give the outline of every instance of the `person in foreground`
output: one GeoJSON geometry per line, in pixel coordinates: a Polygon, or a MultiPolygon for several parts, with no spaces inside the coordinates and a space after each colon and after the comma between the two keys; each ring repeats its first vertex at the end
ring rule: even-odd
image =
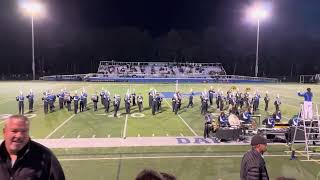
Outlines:
{"type": "Polygon", "coordinates": [[[257,135],[256,135],[252,137],[251,143],[252,149],[245,154],[242,159],[240,173],[240,179],[243,180],[269,180],[269,178],[265,162],[263,156],[264,152],[268,151],[267,150],[267,141],[264,137],[257,135]]]}
{"type": "Polygon", "coordinates": [[[151,169],[146,169],[142,170],[136,177],[135,180],[176,180],[176,177],[174,175],[167,173],[163,172],[159,172],[155,170],[151,169]]]}
{"type": "Polygon", "coordinates": [[[6,119],[3,130],[3,137],[4,141],[0,144],[0,179],[3,180],[65,180],[64,172],[60,164],[55,156],[49,149],[38,143],[31,140],[29,136],[29,132],[30,122],[26,116],[20,115],[14,115],[6,119]]]}

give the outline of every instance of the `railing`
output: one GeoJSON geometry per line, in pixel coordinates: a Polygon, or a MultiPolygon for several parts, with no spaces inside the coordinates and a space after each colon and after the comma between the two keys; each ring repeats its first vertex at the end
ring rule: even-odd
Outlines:
{"type": "Polygon", "coordinates": [[[123,79],[178,79],[176,80],[183,79],[187,79],[200,81],[199,80],[214,82],[227,82],[225,83],[232,82],[266,82],[275,83],[279,82],[278,79],[274,78],[256,77],[242,76],[232,75],[210,75],[198,74],[182,75],[178,76],[170,74],[152,74],[154,75],[148,74],[105,74],[92,73],[88,74],[84,74],[66,75],[60,75],[44,76],[40,78],[40,80],[51,81],[89,81],[93,78],[97,80],[101,78],[102,80],[123,79]]]}
{"type": "Polygon", "coordinates": [[[73,75],[56,75],[46,76],[40,77],[40,80],[51,81],[82,81],[87,74],[77,74],[73,75]]]}
{"type": "Polygon", "coordinates": [[[98,69],[98,73],[104,73],[108,72],[108,67],[115,66],[128,66],[126,65],[133,66],[145,66],[145,68],[149,67],[149,68],[153,66],[160,67],[162,66],[167,67],[170,69],[172,68],[185,67],[192,66],[192,68],[200,68],[211,69],[212,67],[216,67],[216,68],[221,70],[221,73],[218,74],[221,74],[226,75],[226,72],[221,63],[195,63],[187,62],[183,63],[179,62],[130,62],[110,61],[100,61],[100,63],[98,69]]]}

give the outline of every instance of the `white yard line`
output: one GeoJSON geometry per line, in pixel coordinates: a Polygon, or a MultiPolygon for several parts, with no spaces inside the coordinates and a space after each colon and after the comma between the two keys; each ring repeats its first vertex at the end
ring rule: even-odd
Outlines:
{"type": "MultiPolygon", "coordinates": [[[[214,155],[212,156],[152,156],[148,157],[144,156],[136,157],[109,157],[91,158],[62,158],[58,160],[61,161],[83,161],[100,160],[126,160],[145,159],[170,159],[189,158],[241,158],[244,156],[242,155],[224,155],[218,156],[219,155],[214,156],[214,155]]],[[[264,157],[290,157],[290,155],[264,155],[264,157]]]]}
{"type": "MultiPolygon", "coordinates": [[[[179,114],[177,114],[178,116],[184,123],[195,136],[199,136],[198,135],[185,121],[179,114]]],[[[167,104],[172,108],[172,107],[169,102],[165,99],[164,99],[167,104]]]]}
{"type": "Polygon", "coordinates": [[[73,115],[72,115],[61,124],[48,135],[44,138],[47,139],[49,138],[58,130],[65,124],[71,120],[75,115],[74,113],[73,115]]]}
{"type": "MultiPolygon", "coordinates": [[[[47,136],[44,138],[47,139],[49,138],[58,130],[65,124],[73,118],[76,114],[74,114],[72,115],[61,124],[53,131],[47,136]]],[[[86,104],[88,105],[92,103],[93,102],[91,101],[86,104]]]]}
{"type": "Polygon", "coordinates": [[[125,123],[123,133],[123,138],[126,138],[127,124],[128,118],[128,114],[126,114],[126,116],[125,123]]]}

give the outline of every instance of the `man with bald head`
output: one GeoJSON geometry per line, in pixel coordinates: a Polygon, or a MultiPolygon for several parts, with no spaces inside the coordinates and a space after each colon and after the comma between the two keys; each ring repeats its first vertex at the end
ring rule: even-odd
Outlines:
{"type": "Polygon", "coordinates": [[[31,180],[35,179],[44,180],[66,180],[61,166],[57,159],[54,155],[49,149],[38,143],[31,140],[29,136],[29,132],[30,122],[26,116],[20,115],[14,115],[6,119],[5,124],[3,130],[3,137],[4,141],[0,144],[0,180],[31,180]]]}

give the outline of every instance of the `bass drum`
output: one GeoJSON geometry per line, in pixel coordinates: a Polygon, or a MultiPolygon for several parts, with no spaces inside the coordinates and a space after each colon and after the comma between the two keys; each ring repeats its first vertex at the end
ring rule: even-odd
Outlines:
{"type": "Polygon", "coordinates": [[[233,114],[230,114],[228,118],[229,123],[231,127],[238,127],[239,128],[241,124],[241,122],[237,116],[233,114]]]}

